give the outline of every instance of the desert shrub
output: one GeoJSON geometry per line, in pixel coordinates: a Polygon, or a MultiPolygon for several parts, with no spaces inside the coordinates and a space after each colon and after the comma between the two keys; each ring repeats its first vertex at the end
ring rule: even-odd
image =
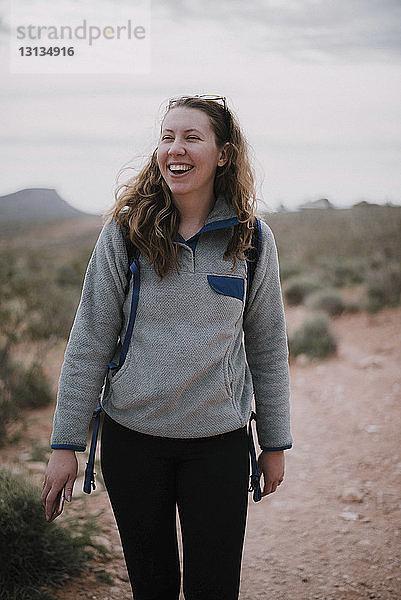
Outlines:
{"type": "MultiPolygon", "coordinates": [[[[370,283],[372,278],[370,273],[386,269],[388,265],[401,265],[401,207],[381,206],[366,206],[349,209],[285,212],[266,214],[265,219],[273,231],[277,242],[281,266],[283,265],[282,280],[286,285],[295,274],[287,271],[287,265],[306,265],[297,275],[305,272],[314,276],[325,287],[344,287],[368,282],[372,289],[368,296],[368,310],[377,310],[381,307],[396,303],[393,294],[383,290],[383,284],[376,286],[370,283]]],[[[296,293],[296,301],[299,302],[300,295],[296,293]]],[[[395,286],[390,281],[390,287],[395,286]]]]}
{"type": "Polygon", "coordinates": [[[355,285],[364,282],[364,270],[363,266],[355,261],[346,260],[344,261],[336,262],[332,269],[331,275],[332,277],[332,282],[335,287],[342,287],[355,285]]]}
{"type": "Polygon", "coordinates": [[[0,473],[0,554],[2,558],[0,562],[0,600],[43,600],[50,597],[43,592],[43,587],[49,585],[56,587],[61,585],[66,576],[75,576],[85,568],[91,555],[92,536],[98,532],[93,519],[88,517],[84,519],[73,518],[68,520],[68,527],[57,522],[49,523],[45,520],[44,513],[40,503],[40,489],[28,482],[22,475],[13,474],[10,470],[2,469],[0,473]]]}
{"type": "Polygon", "coordinates": [[[66,256],[62,265],[55,264],[42,253],[30,253],[20,250],[0,252],[0,292],[2,300],[0,308],[0,324],[3,334],[13,343],[28,340],[45,340],[55,336],[62,339],[67,339],[79,298],[85,263],[84,259],[79,257],[72,260],[66,256]]]}
{"type": "Polygon", "coordinates": [[[17,363],[11,359],[10,354],[4,347],[1,354],[0,375],[0,447],[10,441],[7,434],[7,427],[13,422],[20,420],[21,416],[21,409],[28,408],[36,408],[48,405],[53,399],[49,384],[40,364],[34,361],[31,365],[26,366],[21,363],[17,363]]]}
{"type": "Polygon", "coordinates": [[[59,285],[63,286],[67,286],[80,287],[82,283],[83,276],[83,272],[81,264],[77,261],[73,261],[72,263],[65,264],[61,266],[57,269],[56,277],[56,281],[59,285]]]}
{"type": "Polygon", "coordinates": [[[333,354],[336,350],[336,343],[332,335],[329,330],[329,322],[326,316],[320,313],[316,313],[305,320],[303,324],[289,339],[290,356],[295,357],[301,354],[305,354],[313,358],[319,359],[323,359],[333,354]]]}
{"type": "Polygon", "coordinates": [[[323,311],[331,316],[337,316],[342,314],[346,310],[346,306],[344,301],[339,294],[332,290],[320,290],[313,294],[308,297],[307,302],[308,306],[314,310],[323,311]]]}
{"type": "Polygon", "coordinates": [[[377,206],[364,210],[357,207],[350,209],[339,209],[332,211],[304,211],[269,214],[265,215],[266,222],[271,226],[277,241],[280,259],[286,261],[293,261],[305,264],[310,268],[324,257],[331,260],[335,258],[339,263],[345,261],[351,264],[367,257],[372,257],[380,248],[380,260],[384,257],[386,261],[396,261],[400,258],[401,242],[401,207],[377,206]]]}
{"type": "Polygon", "coordinates": [[[303,270],[303,266],[299,263],[291,261],[280,261],[280,275],[281,281],[285,281],[293,277],[301,274],[303,270]]]}
{"type": "Polygon", "coordinates": [[[4,445],[9,441],[7,433],[8,427],[11,423],[17,420],[18,414],[15,405],[13,405],[9,392],[4,388],[4,382],[0,379],[0,448],[4,445]]]}
{"type": "Polygon", "coordinates": [[[44,345],[48,348],[59,339],[67,339],[78,303],[85,268],[97,235],[97,226],[90,232],[77,237],[62,226],[60,235],[55,235],[54,228],[61,224],[54,223],[37,225],[30,223],[15,223],[2,229],[6,242],[0,248],[0,422],[0,445],[5,443],[7,426],[17,420],[22,407],[36,407],[46,405],[51,399],[47,383],[39,364],[35,359],[30,367],[15,364],[12,359],[23,343],[28,342],[37,356],[44,345]]]}
{"type": "Polygon", "coordinates": [[[364,302],[360,300],[348,300],[345,305],[345,312],[350,314],[360,312],[364,307],[364,302]]]}
{"type": "Polygon", "coordinates": [[[1,331],[0,344],[0,446],[11,440],[7,435],[8,425],[19,420],[22,408],[35,408],[43,406],[51,402],[52,398],[48,383],[39,362],[31,359],[30,366],[16,363],[12,358],[15,348],[23,342],[44,341],[49,345],[58,337],[66,338],[70,329],[77,300],[78,288],[62,288],[54,282],[54,271],[46,262],[42,263],[43,251],[34,253],[25,248],[13,249],[6,246],[0,252],[0,327],[1,331]]]}
{"type": "Polygon", "coordinates": [[[331,255],[327,254],[320,257],[316,258],[314,267],[311,271],[323,282],[328,286],[336,288],[347,287],[351,287],[364,282],[366,272],[369,268],[369,261],[365,258],[358,257],[350,258],[340,258],[334,253],[331,255]]]}
{"type": "Polygon", "coordinates": [[[32,444],[30,457],[29,457],[28,461],[35,462],[40,462],[47,463],[49,456],[50,452],[48,444],[44,445],[37,441],[33,441],[32,444]]]}
{"type": "Polygon", "coordinates": [[[289,306],[300,305],[308,295],[320,288],[319,282],[316,277],[304,275],[290,278],[287,282],[284,288],[284,296],[289,306]]]}
{"type": "Polygon", "coordinates": [[[367,300],[366,307],[369,312],[376,312],[387,306],[399,306],[401,299],[401,270],[399,265],[394,264],[390,264],[379,270],[373,271],[369,274],[367,282],[367,300]]]}
{"type": "Polygon", "coordinates": [[[29,367],[25,367],[20,363],[13,363],[14,375],[14,381],[12,384],[12,393],[16,404],[20,408],[37,408],[48,405],[52,402],[53,398],[47,379],[40,364],[34,361],[29,367]]]}

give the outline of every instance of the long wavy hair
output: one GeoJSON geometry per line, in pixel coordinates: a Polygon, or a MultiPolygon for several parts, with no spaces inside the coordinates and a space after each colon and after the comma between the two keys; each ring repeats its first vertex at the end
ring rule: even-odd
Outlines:
{"type": "MultiPolygon", "coordinates": [[[[180,222],[180,214],[173,201],[171,192],[162,176],[157,161],[157,147],[140,172],[116,188],[114,205],[105,215],[116,219],[120,226],[127,231],[132,242],[139,250],[141,254],[155,270],[161,279],[172,269],[179,270],[176,240],[180,222]]],[[[162,121],[169,111],[179,107],[198,109],[207,114],[214,132],[217,146],[221,148],[228,141],[227,160],[224,166],[217,166],[214,183],[214,191],[216,198],[222,193],[235,209],[239,221],[224,254],[224,260],[233,259],[233,270],[236,264],[236,259],[245,259],[245,253],[251,246],[251,242],[256,199],[255,176],[249,159],[248,144],[232,111],[215,101],[210,101],[191,96],[182,96],[165,112],[162,121]]]]}

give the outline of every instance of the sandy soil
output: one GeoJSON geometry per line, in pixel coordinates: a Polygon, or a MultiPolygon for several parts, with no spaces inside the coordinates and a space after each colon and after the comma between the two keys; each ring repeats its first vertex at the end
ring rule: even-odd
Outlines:
{"type": "MultiPolygon", "coordinates": [[[[242,571],[241,600],[307,600],[401,599],[400,563],[401,559],[401,451],[400,444],[401,346],[401,309],[391,309],[374,316],[363,313],[344,316],[332,322],[332,328],[338,340],[338,355],[326,361],[314,363],[301,359],[291,366],[294,448],[286,453],[287,464],[285,481],[276,493],[255,504],[250,497],[249,513],[242,571]]],[[[79,581],[70,580],[58,594],[58,600],[125,600],[131,597],[118,536],[106,494],[101,485],[90,497],[81,494],[82,480],[78,480],[76,496],[68,511],[85,511],[98,514],[103,531],[100,541],[111,551],[107,561],[94,566],[110,573],[115,581],[112,585],[101,583],[92,574],[79,581]]],[[[46,444],[49,436],[52,408],[30,413],[27,438],[16,447],[10,447],[0,452],[0,461],[29,468],[38,482],[42,480],[44,465],[40,462],[27,462],[33,441],[46,444]]],[[[61,346],[46,363],[55,387],[63,349],[61,346]]],[[[300,318],[296,310],[287,313],[290,329],[300,318]]],[[[86,457],[80,455],[83,467],[86,457]]]]}

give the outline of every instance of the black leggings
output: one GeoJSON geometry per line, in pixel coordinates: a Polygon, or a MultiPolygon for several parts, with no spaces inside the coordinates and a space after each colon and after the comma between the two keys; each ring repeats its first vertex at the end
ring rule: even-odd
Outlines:
{"type": "Polygon", "coordinates": [[[176,525],[176,506],[178,506],[183,546],[183,587],[186,600],[237,600],[239,591],[240,573],[248,501],[249,463],[247,431],[245,427],[225,434],[206,438],[184,439],[159,437],[142,434],[121,426],[105,414],[102,433],[101,456],[102,471],[119,530],[128,571],[135,600],[178,600],[180,585],[180,572],[176,525]]]}

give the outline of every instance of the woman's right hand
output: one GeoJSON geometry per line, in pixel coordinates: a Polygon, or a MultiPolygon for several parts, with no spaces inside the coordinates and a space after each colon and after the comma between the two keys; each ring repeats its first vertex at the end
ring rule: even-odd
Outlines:
{"type": "Polygon", "coordinates": [[[60,493],[65,487],[65,498],[69,503],[72,497],[73,487],[78,471],[78,463],[74,450],[58,449],[52,452],[46,471],[41,498],[42,504],[45,508],[46,520],[50,521],[57,516],[60,493]]]}

